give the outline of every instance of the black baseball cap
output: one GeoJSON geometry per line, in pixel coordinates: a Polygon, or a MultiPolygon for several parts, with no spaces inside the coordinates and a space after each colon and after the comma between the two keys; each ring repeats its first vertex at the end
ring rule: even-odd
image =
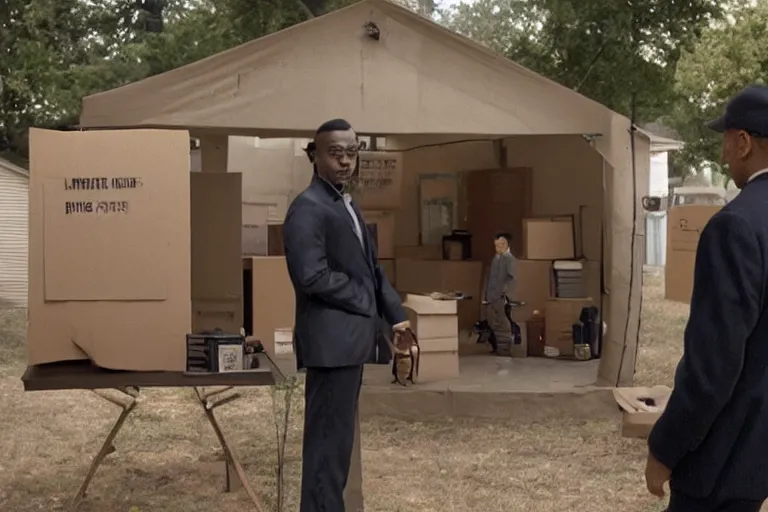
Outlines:
{"type": "Polygon", "coordinates": [[[723,133],[727,130],[741,130],[757,137],[768,137],[768,86],[762,85],[750,85],[734,96],[728,103],[723,116],[708,123],[707,127],[719,133],[723,133]]]}

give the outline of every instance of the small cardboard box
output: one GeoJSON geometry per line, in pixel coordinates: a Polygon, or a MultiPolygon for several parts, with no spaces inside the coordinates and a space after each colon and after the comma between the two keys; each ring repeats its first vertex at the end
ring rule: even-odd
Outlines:
{"type": "Polygon", "coordinates": [[[663,412],[671,394],[672,390],[666,386],[653,386],[655,387],[617,388],[613,390],[614,398],[622,410],[622,436],[630,438],[647,438],[656,422],[663,412]]]}
{"type": "Polygon", "coordinates": [[[590,298],[568,299],[558,298],[549,298],[546,304],[545,313],[545,345],[549,347],[554,347],[559,351],[559,355],[568,357],[573,355],[573,339],[572,328],[573,324],[578,323],[582,308],[593,305],[593,300],[590,298]]]}

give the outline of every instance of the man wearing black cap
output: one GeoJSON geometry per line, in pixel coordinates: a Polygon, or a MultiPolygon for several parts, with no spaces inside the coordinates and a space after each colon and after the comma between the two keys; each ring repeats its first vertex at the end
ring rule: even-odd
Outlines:
{"type": "Polygon", "coordinates": [[[359,210],[345,189],[359,166],[357,135],[348,122],[337,118],[321,125],[306,152],[316,171],[309,187],[295,198],[288,210],[284,224],[285,253],[289,272],[296,294],[296,312],[294,341],[298,367],[307,369],[305,387],[305,417],[302,462],[301,512],[345,512],[343,494],[349,473],[355,428],[355,421],[364,363],[375,361],[377,350],[388,351],[388,347],[377,346],[379,317],[383,317],[395,330],[407,329],[408,322],[399,297],[378,265],[376,250],[359,210]]]}
{"type": "Polygon", "coordinates": [[[650,434],[646,481],[650,492],[663,498],[663,484],[669,480],[671,491],[669,512],[759,511],[768,494],[768,114],[768,87],[750,85],[729,102],[723,117],[707,125],[723,135],[722,157],[741,193],[712,217],[701,233],[696,256],[690,314],[684,337],[684,354],[677,368],[673,393],[665,410],[650,434]]]}

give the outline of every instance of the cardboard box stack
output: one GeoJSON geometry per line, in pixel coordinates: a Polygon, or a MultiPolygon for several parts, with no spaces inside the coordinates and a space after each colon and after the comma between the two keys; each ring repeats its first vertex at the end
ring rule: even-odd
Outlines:
{"type": "Polygon", "coordinates": [[[459,377],[457,301],[449,300],[436,300],[424,295],[407,294],[403,305],[419,342],[421,354],[420,358],[419,381],[425,383],[459,377]]]}
{"type": "Polygon", "coordinates": [[[690,303],[693,286],[694,269],[697,246],[702,230],[712,216],[720,210],[723,206],[707,205],[685,205],[671,208],[668,213],[667,238],[667,249],[665,273],[665,299],[686,303],[690,303]]]}
{"type": "MultiPolygon", "coordinates": [[[[513,310],[512,317],[520,325],[525,324],[534,317],[534,312],[544,316],[544,343],[549,354],[567,358],[573,355],[572,325],[578,322],[582,307],[599,304],[601,263],[597,261],[578,260],[578,265],[574,265],[576,256],[573,217],[569,216],[544,218],[530,218],[523,221],[525,259],[518,260],[515,299],[526,303],[523,307],[513,310]],[[570,261],[567,267],[580,267],[578,274],[583,282],[578,286],[567,286],[567,297],[558,296],[557,276],[553,267],[555,261],[570,261]],[[582,291],[583,297],[576,297],[576,290],[582,291]]],[[[528,355],[541,356],[536,343],[529,344],[524,340],[529,347],[528,355]]],[[[571,277],[577,275],[571,271],[571,277]]]]}
{"type": "Polygon", "coordinates": [[[457,330],[469,330],[479,318],[480,310],[480,291],[482,276],[482,262],[474,261],[428,260],[402,259],[397,259],[395,263],[395,269],[397,288],[399,292],[418,294],[429,294],[433,292],[450,292],[461,291],[464,295],[471,296],[470,300],[458,301],[457,307],[458,323],[457,330]]]}

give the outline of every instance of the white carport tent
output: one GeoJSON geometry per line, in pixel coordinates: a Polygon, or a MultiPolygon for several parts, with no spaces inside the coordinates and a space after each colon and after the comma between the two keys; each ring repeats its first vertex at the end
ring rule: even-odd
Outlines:
{"type": "Polygon", "coordinates": [[[132,84],[84,98],[81,125],[84,129],[162,128],[187,130],[203,139],[203,170],[221,170],[221,155],[228,134],[264,137],[308,137],[323,120],[346,117],[360,134],[384,136],[413,136],[420,144],[441,143],[452,140],[500,138],[531,135],[594,135],[593,147],[605,158],[605,284],[609,299],[608,312],[609,336],[605,343],[599,372],[601,384],[630,385],[633,379],[639,330],[642,288],[643,216],[636,213],[648,170],[648,136],[635,136],[636,170],[632,166],[630,121],[605,107],[497,55],[479,45],[386,0],[365,0],[353,5],[189,65],[132,84]],[[364,25],[373,22],[381,34],[378,40],[369,36],[364,25]]]}

